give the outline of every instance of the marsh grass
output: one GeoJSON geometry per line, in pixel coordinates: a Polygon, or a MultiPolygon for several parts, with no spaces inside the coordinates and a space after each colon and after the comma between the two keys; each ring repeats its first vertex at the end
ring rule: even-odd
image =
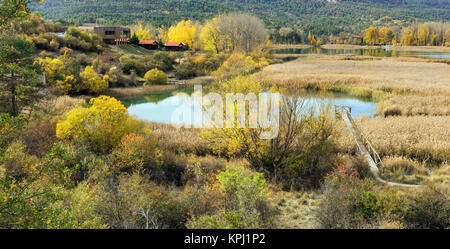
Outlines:
{"type": "Polygon", "coordinates": [[[211,149],[210,149],[206,140],[202,139],[199,133],[199,129],[186,129],[184,128],[178,129],[170,125],[157,123],[146,122],[146,127],[151,129],[152,133],[158,141],[159,144],[163,150],[171,151],[177,153],[191,154],[202,155],[213,154],[211,149]]]}
{"type": "MultiPolygon", "coordinates": [[[[301,89],[317,91],[326,91],[340,93],[345,93],[356,97],[367,98],[371,99],[375,101],[381,101],[387,99],[387,95],[385,92],[378,90],[374,90],[366,88],[354,87],[346,86],[344,82],[337,81],[340,83],[338,84],[331,84],[326,80],[320,80],[316,81],[307,79],[291,80],[284,81],[276,80],[271,80],[263,79],[262,81],[264,85],[268,86],[272,86],[283,87],[291,89],[301,89]]],[[[353,81],[357,81],[357,79],[348,79],[347,83],[351,83],[353,81]]]]}
{"type": "Polygon", "coordinates": [[[405,183],[412,184],[419,184],[423,182],[428,175],[427,170],[424,162],[419,162],[403,156],[390,156],[383,158],[384,167],[381,168],[381,173],[384,178],[392,181],[405,183]]]}
{"type": "Polygon", "coordinates": [[[422,115],[439,116],[441,115],[446,116],[450,116],[450,96],[420,96],[414,95],[406,96],[396,95],[384,101],[379,103],[377,109],[377,114],[385,117],[390,116],[409,116],[422,115]]]}
{"type": "Polygon", "coordinates": [[[288,85],[302,85],[306,83],[368,89],[398,94],[416,94],[420,96],[450,96],[450,82],[448,78],[449,65],[441,63],[431,63],[426,60],[421,59],[417,60],[413,59],[385,58],[373,60],[347,60],[348,56],[335,56],[309,55],[293,61],[281,64],[276,64],[266,67],[262,73],[262,77],[268,82],[272,80],[276,81],[280,84],[284,82],[288,85]]]}
{"type": "MultiPolygon", "coordinates": [[[[392,116],[385,118],[381,117],[371,118],[364,117],[356,119],[356,122],[363,132],[368,138],[377,151],[382,157],[391,156],[402,156],[419,161],[427,161],[428,163],[441,164],[449,161],[450,157],[450,131],[449,126],[450,120],[450,116],[421,116],[403,117],[405,116],[393,117],[392,116]]],[[[350,133],[346,128],[343,122],[336,123],[341,131],[341,136],[339,139],[339,147],[343,153],[355,153],[356,149],[354,140],[350,133]]]]}

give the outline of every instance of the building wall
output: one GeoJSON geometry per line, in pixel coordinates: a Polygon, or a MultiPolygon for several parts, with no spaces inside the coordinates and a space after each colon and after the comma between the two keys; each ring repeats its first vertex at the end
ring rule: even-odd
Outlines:
{"type": "Polygon", "coordinates": [[[130,29],[126,28],[118,27],[94,27],[93,32],[99,35],[104,41],[106,43],[113,44],[115,39],[124,38],[130,38],[130,29]]]}

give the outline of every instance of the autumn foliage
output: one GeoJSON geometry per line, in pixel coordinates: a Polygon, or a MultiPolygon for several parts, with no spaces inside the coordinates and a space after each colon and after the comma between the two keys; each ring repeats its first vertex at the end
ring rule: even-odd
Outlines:
{"type": "Polygon", "coordinates": [[[75,108],[68,112],[65,119],[58,122],[56,133],[58,138],[78,143],[87,144],[97,151],[101,151],[105,152],[110,150],[115,147],[123,136],[135,130],[139,127],[139,123],[129,116],[125,107],[117,100],[113,98],[105,96],[91,99],[89,107],[81,107],[75,108]]]}

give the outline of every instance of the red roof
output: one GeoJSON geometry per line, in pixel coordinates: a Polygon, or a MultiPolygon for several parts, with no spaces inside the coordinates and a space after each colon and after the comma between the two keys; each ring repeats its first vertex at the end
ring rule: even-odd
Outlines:
{"type": "Polygon", "coordinates": [[[158,45],[158,42],[155,40],[142,40],[138,42],[140,43],[138,44],[143,45],[158,45]]]}
{"type": "Polygon", "coordinates": [[[167,43],[163,46],[170,47],[182,47],[186,45],[182,42],[169,42],[167,43]]]}

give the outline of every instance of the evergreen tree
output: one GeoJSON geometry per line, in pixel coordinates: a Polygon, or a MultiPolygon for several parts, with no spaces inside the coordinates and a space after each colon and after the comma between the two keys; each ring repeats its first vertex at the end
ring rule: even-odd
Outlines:
{"type": "Polygon", "coordinates": [[[39,91],[43,88],[43,84],[39,82],[37,75],[37,69],[33,61],[33,57],[32,56],[35,50],[33,44],[27,41],[24,37],[5,34],[2,34],[0,38],[0,101],[3,107],[7,107],[5,111],[9,112],[13,116],[18,116],[21,108],[30,105],[39,98],[39,91]]]}
{"type": "Polygon", "coordinates": [[[137,36],[136,37],[136,33],[134,33],[130,40],[130,43],[136,45],[140,44],[139,43],[139,40],[137,36]]]}

